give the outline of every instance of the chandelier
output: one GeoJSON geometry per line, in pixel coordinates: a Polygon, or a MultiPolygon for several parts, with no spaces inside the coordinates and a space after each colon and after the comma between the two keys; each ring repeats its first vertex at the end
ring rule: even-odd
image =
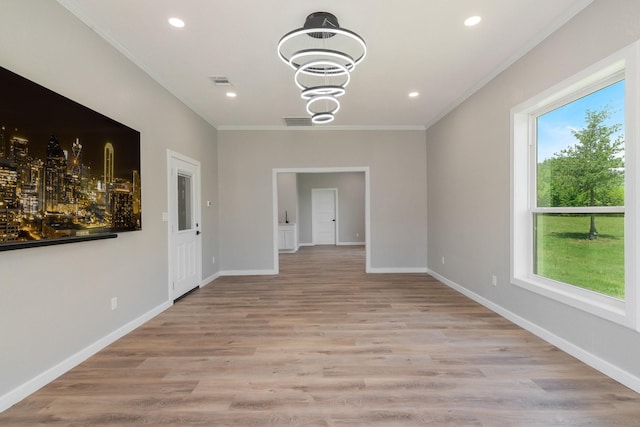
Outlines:
{"type": "Polygon", "coordinates": [[[367,50],[364,40],[356,33],[339,27],[337,18],[332,14],[325,12],[316,12],[307,16],[303,27],[285,34],[280,40],[277,47],[279,58],[295,70],[294,82],[301,91],[301,98],[306,101],[306,110],[314,124],[320,124],[332,122],[340,108],[339,97],[344,95],[351,78],[351,73],[366,56],[367,50]]]}

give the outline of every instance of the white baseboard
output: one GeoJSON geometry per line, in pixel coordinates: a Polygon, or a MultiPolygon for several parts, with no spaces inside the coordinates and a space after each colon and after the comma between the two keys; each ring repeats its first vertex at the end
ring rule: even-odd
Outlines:
{"type": "Polygon", "coordinates": [[[273,269],[271,270],[230,270],[220,271],[219,276],[244,276],[267,275],[276,275],[279,273],[273,269]]]}
{"type": "Polygon", "coordinates": [[[387,274],[385,273],[394,274],[419,273],[427,273],[427,267],[411,267],[389,268],[375,268],[371,267],[367,273],[387,274]]]}
{"type": "Polygon", "coordinates": [[[297,247],[293,249],[281,249],[279,250],[279,254],[292,254],[297,252],[299,248],[300,247],[297,247]]]}
{"type": "Polygon", "coordinates": [[[59,377],[109,345],[153,318],[171,306],[172,302],[168,301],[158,306],[116,330],[61,362],[0,397],[0,412],[2,412],[38,390],[42,387],[59,377]]]}
{"type": "Polygon", "coordinates": [[[456,283],[449,280],[435,272],[429,270],[428,273],[446,285],[468,297],[542,339],[557,347],[588,365],[635,391],[640,393],[640,378],[564,339],[528,320],[504,308],[456,283]]]}
{"type": "MultiPolygon", "coordinates": [[[[366,242],[338,242],[337,241],[336,246],[362,246],[366,244],[366,242]]],[[[300,243],[298,246],[302,247],[303,246],[307,247],[316,246],[314,243],[300,243]]]]}
{"type": "Polygon", "coordinates": [[[202,280],[199,287],[201,288],[205,286],[206,286],[220,277],[220,272],[218,272],[202,280]]]}

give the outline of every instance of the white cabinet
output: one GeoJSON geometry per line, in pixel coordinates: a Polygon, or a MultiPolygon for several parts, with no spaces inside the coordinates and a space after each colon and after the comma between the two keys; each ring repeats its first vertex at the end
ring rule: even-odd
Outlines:
{"type": "Polygon", "coordinates": [[[287,223],[283,224],[280,224],[278,230],[278,247],[280,251],[284,251],[295,252],[297,248],[296,228],[295,224],[287,223]]]}

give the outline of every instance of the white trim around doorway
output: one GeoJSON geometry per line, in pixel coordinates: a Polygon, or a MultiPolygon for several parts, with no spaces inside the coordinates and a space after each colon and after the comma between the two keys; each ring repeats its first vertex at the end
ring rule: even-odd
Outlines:
{"type": "Polygon", "coordinates": [[[277,179],[278,173],[331,173],[354,172],[363,172],[365,180],[365,239],[364,243],[365,247],[366,261],[365,271],[368,273],[372,272],[371,265],[371,248],[370,211],[370,168],[368,167],[338,167],[316,168],[276,168],[272,169],[272,177],[273,235],[274,270],[277,275],[279,272],[278,225],[278,202],[277,179]]]}

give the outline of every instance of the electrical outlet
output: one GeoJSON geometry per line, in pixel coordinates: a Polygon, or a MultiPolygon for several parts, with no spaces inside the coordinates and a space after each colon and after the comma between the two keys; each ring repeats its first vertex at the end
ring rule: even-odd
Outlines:
{"type": "Polygon", "coordinates": [[[112,297],[111,300],[111,310],[113,311],[117,309],[118,302],[117,301],[117,297],[112,297]]]}
{"type": "Polygon", "coordinates": [[[212,256],[212,264],[215,264],[215,256],[212,256]]]}
{"type": "Polygon", "coordinates": [[[444,266],[445,262],[445,258],[444,255],[441,259],[441,262],[444,266]]]}
{"type": "Polygon", "coordinates": [[[497,286],[497,277],[496,275],[492,275],[492,284],[493,286],[497,286]]]}

